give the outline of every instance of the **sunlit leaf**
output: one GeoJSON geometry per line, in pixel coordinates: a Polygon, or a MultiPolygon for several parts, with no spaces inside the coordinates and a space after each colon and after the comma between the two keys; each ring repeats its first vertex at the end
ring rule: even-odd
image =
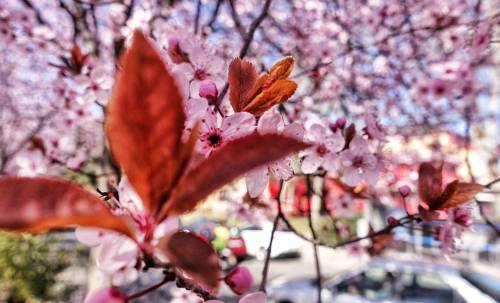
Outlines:
{"type": "Polygon", "coordinates": [[[260,135],[255,133],[250,135],[231,141],[214,152],[206,159],[183,177],[162,212],[161,219],[167,214],[181,214],[189,211],[195,208],[198,203],[214,191],[250,170],[257,167],[277,160],[292,153],[296,152],[308,147],[308,145],[298,140],[274,134],[260,135]]]}
{"type": "Polygon", "coordinates": [[[286,57],[272,66],[269,72],[265,73],[258,78],[253,85],[247,92],[244,97],[245,102],[239,104],[238,110],[249,112],[258,117],[274,105],[282,103],[288,100],[294,93],[298,85],[294,81],[286,79],[292,72],[294,61],[293,57],[286,57]]]}
{"type": "Polygon", "coordinates": [[[275,82],[268,88],[264,90],[258,95],[248,104],[242,109],[257,116],[261,115],[270,108],[275,105],[280,104],[288,100],[295,92],[297,85],[294,81],[288,80],[282,79],[284,80],[278,80],[275,82]]]}
{"type": "Polygon", "coordinates": [[[431,209],[436,209],[434,205],[437,201],[442,191],[442,164],[437,169],[430,162],[425,162],[420,165],[418,172],[418,193],[420,198],[422,202],[428,204],[431,209]]]}
{"type": "Polygon", "coordinates": [[[249,62],[245,60],[241,60],[240,58],[236,58],[231,61],[228,70],[229,96],[232,107],[235,112],[240,112],[245,105],[247,100],[245,96],[255,83],[258,76],[256,71],[253,65],[249,62]]]}
{"type": "MultiPolygon", "coordinates": [[[[388,231],[388,232],[372,236],[371,239],[371,244],[367,249],[368,253],[372,256],[377,256],[382,254],[386,248],[390,245],[394,238],[394,234],[392,231],[388,231]]],[[[370,226],[369,225],[370,234],[374,234],[374,229],[370,226]]]]}
{"type": "Polygon", "coordinates": [[[219,284],[219,259],[217,253],[209,243],[199,236],[191,232],[185,231],[179,231],[161,239],[157,247],[163,253],[168,257],[170,263],[179,271],[196,282],[215,290],[219,284]]]}
{"type": "Polygon", "coordinates": [[[460,205],[467,202],[471,201],[477,193],[481,192],[485,188],[483,185],[475,183],[465,183],[455,180],[447,185],[445,189],[440,197],[435,209],[439,209],[452,207],[460,205]]]}
{"type": "Polygon", "coordinates": [[[129,229],[124,220],[111,214],[104,201],[76,184],[63,180],[45,177],[30,178],[26,177],[1,177],[0,182],[0,228],[5,230],[37,233],[57,228],[73,226],[95,227],[114,230],[133,237],[133,233],[129,229]]]}
{"type": "Polygon", "coordinates": [[[134,188],[142,199],[146,208],[153,212],[166,197],[187,163],[185,156],[191,153],[185,151],[181,142],[182,131],[186,117],[183,110],[182,98],[174,78],[169,72],[162,59],[144,35],[140,32],[135,32],[132,45],[127,51],[122,61],[122,68],[117,77],[112,99],[108,107],[106,126],[106,131],[113,155],[121,166],[134,188]]]}

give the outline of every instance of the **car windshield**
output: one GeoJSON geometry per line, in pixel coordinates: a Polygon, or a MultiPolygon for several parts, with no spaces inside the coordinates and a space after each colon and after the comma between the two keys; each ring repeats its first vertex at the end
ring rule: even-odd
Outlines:
{"type": "Polygon", "coordinates": [[[334,291],[338,294],[347,294],[377,302],[388,300],[404,302],[435,303],[459,303],[464,302],[457,295],[439,276],[434,273],[429,272],[415,272],[407,270],[398,271],[381,268],[370,268],[359,274],[349,278],[339,283],[334,291]]]}
{"type": "Polygon", "coordinates": [[[500,302],[500,279],[494,277],[490,275],[480,274],[482,273],[465,271],[460,274],[464,278],[479,289],[489,295],[493,298],[500,302]]]}

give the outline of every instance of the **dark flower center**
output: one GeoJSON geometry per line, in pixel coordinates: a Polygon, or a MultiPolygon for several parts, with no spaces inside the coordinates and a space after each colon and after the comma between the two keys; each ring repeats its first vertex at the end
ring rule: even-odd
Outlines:
{"type": "Polygon", "coordinates": [[[211,135],[210,135],[208,139],[210,145],[214,146],[218,146],[222,140],[221,136],[219,134],[215,133],[211,135]]]}
{"type": "Polygon", "coordinates": [[[321,144],[317,147],[316,152],[319,154],[317,155],[324,156],[327,152],[328,150],[324,144],[321,144]]]}
{"type": "Polygon", "coordinates": [[[202,69],[196,69],[194,73],[194,78],[197,80],[204,80],[209,77],[209,73],[202,69]]]}
{"type": "Polygon", "coordinates": [[[364,162],[364,158],[361,156],[355,156],[352,161],[352,165],[357,168],[359,168],[363,166],[364,162]]]}

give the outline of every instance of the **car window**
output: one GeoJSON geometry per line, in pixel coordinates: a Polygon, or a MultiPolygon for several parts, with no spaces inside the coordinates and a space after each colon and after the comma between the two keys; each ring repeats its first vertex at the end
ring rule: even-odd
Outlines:
{"type": "Polygon", "coordinates": [[[438,303],[461,302],[458,297],[450,287],[442,280],[440,276],[435,273],[419,272],[410,274],[412,276],[411,283],[404,283],[399,297],[404,301],[418,302],[427,303],[438,303]]]}
{"type": "Polygon", "coordinates": [[[347,279],[338,284],[335,290],[336,294],[348,294],[366,298],[370,300],[384,300],[392,298],[392,285],[395,279],[394,274],[381,268],[371,268],[357,275],[347,279]]]}

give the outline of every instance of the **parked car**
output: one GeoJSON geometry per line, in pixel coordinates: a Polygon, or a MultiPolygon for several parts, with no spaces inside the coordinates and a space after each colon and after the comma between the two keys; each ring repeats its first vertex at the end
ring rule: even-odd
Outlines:
{"type": "Polygon", "coordinates": [[[470,271],[465,269],[461,270],[461,276],[476,287],[496,300],[500,303],[500,279],[496,278],[492,276],[477,272],[470,271]]]}
{"type": "MultiPolygon", "coordinates": [[[[492,303],[497,301],[480,290],[461,275],[460,270],[449,265],[440,265],[424,262],[392,261],[382,259],[373,261],[355,270],[337,276],[323,283],[322,295],[322,301],[326,303],[404,302],[413,303],[492,303]]],[[[277,280],[271,282],[268,288],[269,303],[301,303],[317,301],[317,290],[314,279],[304,279],[295,281],[277,280]]]]}
{"type": "MultiPolygon", "coordinates": [[[[271,235],[272,229],[272,223],[264,224],[263,227],[251,226],[245,227],[240,229],[241,236],[244,240],[246,246],[247,254],[260,260],[265,258],[271,235]]],[[[304,242],[294,232],[282,228],[278,228],[275,233],[271,253],[271,258],[284,257],[300,257],[300,249],[304,242]]]]}

